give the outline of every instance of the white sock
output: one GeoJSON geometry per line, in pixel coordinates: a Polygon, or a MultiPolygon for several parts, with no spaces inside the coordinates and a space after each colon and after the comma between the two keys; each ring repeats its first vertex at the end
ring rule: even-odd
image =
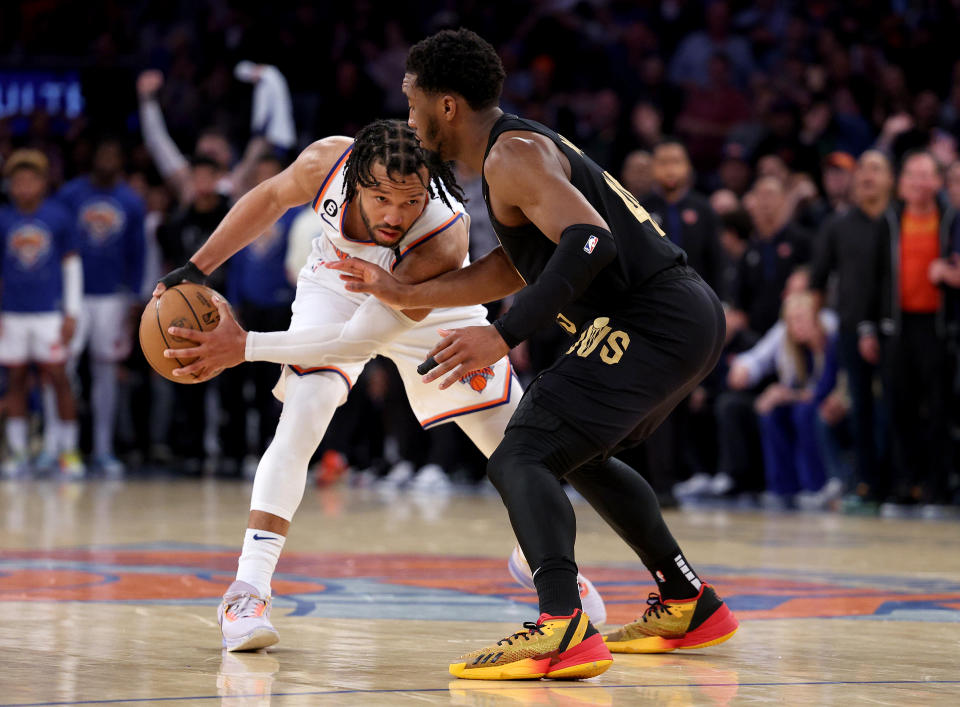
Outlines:
{"type": "Polygon", "coordinates": [[[28,425],[26,417],[11,418],[6,419],[6,436],[9,449],[12,454],[16,456],[26,455],[28,443],[28,425]]]}
{"type": "Polygon", "coordinates": [[[42,387],[43,414],[43,452],[51,457],[56,457],[59,450],[59,416],[55,391],[52,385],[47,384],[42,387]]]}
{"type": "Polygon", "coordinates": [[[271,596],[271,580],[285,542],[286,537],[277,533],[248,528],[245,533],[242,553],[238,563],[237,580],[246,582],[255,587],[261,597],[266,598],[271,596]]]}
{"type": "Polygon", "coordinates": [[[113,436],[116,419],[117,384],[116,371],[116,364],[112,362],[91,361],[92,381],[91,400],[93,412],[93,423],[94,455],[99,456],[113,456],[113,436]]]}
{"type": "Polygon", "coordinates": [[[78,422],[75,420],[61,420],[59,425],[60,431],[60,448],[62,452],[73,452],[78,451],[79,439],[79,431],[78,422]]]}

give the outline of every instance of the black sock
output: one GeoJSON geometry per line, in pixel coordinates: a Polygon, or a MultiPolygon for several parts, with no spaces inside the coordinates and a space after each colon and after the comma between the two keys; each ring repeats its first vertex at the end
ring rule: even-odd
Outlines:
{"type": "Polygon", "coordinates": [[[581,607],[576,565],[568,561],[558,562],[548,562],[534,573],[534,582],[538,594],[540,612],[549,614],[553,616],[568,616],[581,607]]]}
{"type": "Polygon", "coordinates": [[[651,563],[647,566],[656,581],[662,600],[673,599],[690,599],[695,597],[700,593],[701,581],[689,565],[678,547],[676,551],[658,560],[651,563]]]}

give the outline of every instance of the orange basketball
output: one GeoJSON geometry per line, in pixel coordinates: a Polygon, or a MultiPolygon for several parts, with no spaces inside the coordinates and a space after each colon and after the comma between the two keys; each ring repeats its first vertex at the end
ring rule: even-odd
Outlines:
{"type": "Polygon", "coordinates": [[[172,326],[203,331],[213,330],[220,323],[219,311],[213,301],[213,296],[223,297],[207,286],[190,283],[184,283],[168,289],[158,298],[151,299],[141,318],[139,333],[141,349],[152,368],[163,377],[178,383],[190,384],[198,382],[196,375],[174,377],[172,371],[190,364],[195,358],[165,358],[162,351],[169,349],[191,348],[197,345],[189,340],[172,336],[167,329],[172,326]]]}

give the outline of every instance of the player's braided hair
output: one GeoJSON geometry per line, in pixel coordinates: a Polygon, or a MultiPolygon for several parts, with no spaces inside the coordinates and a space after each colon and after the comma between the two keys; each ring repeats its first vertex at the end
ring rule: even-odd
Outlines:
{"type": "Polygon", "coordinates": [[[423,149],[420,145],[413,130],[402,120],[378,120],[362,128],[356,135],[353,149],[347,160],[345,171],[345,201],[350,202],[357,194],[359,187],[372,187],[378,183],[371,170],[375,162],[383,163],[389,176],[405,176],[418,173],[420,167],[426,167],[429,177],[425,186],[430,197],[438,196],[447,206],[451,206],[446,196],[446,192],[461,202],[467,201],[453,173],[450,163],[442,161],[436,154],[423,149]]]}

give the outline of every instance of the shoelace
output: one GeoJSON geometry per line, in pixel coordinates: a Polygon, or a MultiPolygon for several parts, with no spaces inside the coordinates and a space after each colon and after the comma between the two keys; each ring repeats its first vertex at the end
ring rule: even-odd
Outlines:
{"type": "Polygon", "coordinates": [[[658,620],[661,616],[661,611],[668,615],[672,615],[670,607],[663,603],[659,594],[651,592],[648,596],[647,603],[649,605],[642,617],[643,622],[647,622],[650,615],[654,614],[658,620]]]}
{"type": "Polygon", "coordinates": [[[528,642],[530,638],[530,635],[535,634],[543,635],[544,633],[538,624],[531,622],[525,622],[523,625],[526,630],[511,635],[497,642],[497,645],[502,645],[505,641],[508,645],[512,645],[513,640],[517,640],[522,637],[528,642]]]}
{"type": "Polygon", "coordinates": [[[265,603],[265,600],[250,594],[243,594],[225,598],[225,602],[228,610],[233,606],[233,613],[238,619],[250,617],[256,615],[257,608],[259,603],[265,603]]]}

